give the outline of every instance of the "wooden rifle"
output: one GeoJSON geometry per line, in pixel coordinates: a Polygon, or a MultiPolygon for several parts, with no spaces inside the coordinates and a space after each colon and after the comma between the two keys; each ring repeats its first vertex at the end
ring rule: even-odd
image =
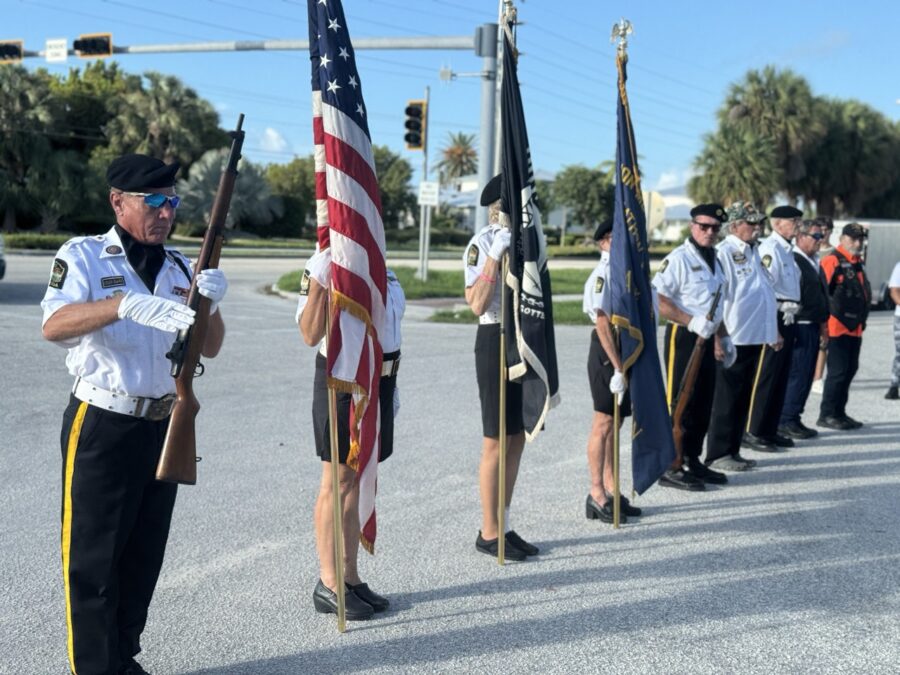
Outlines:
{"type": "Polygon", "coordinates": [[[204,367],[200,359],[209,323],[211,301],[199,293],[197,278],[202,270],[218,268],[227,216],[234,188],[244,137],[242,126],[244,115],[240,114],[235,131],[229,132],[232,142],[227,163],[222,173],[199,256],[196,261],[187,303],[196,313],[194,324],[187,329],[180,331],[167,356],[172,363],[171,372],[176,384],[176,398],[156,473],[156,480],[191,485],[196,484],[196,436],[195,421],[201,406],[193,391],[193,379],[203,374],[204,367]]]}
{"type": "MultiPolygon", "coordinates": [[[[677,469],[681,469],[683,462],[683,438],[684,432],[682,424],[683,416],[688,404],[692,397],[699,371],[706,348],[706,339],[698,334],[690,356],[675,399],[673,403],[672,422],[673,426],[673,436],[676,453],[676,457],[674,465],[677,469]]],[[[713,321],[721,298],[722,288],[721,284],[713,299],[711,307],[705,318],[709,321],[713,321]]]]}

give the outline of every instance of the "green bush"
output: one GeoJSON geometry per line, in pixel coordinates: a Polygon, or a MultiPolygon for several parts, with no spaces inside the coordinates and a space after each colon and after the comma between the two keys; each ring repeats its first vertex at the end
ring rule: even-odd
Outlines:
{"type": "Polygon", "coordinates": [[[27,232],[23,233],[13,233],[5,235],[5,246],[10,249],[57,250],[67,241],[76,235],[69,233],[57,233],[47,234],[27,232]]]}
{"type": "Polygon", "coordinates": [[[197,222],[176,222],[175,230],[175,234],[186,237],[202,237],[206,231],[207,225],[197,222]]]}
{"type": "Polygon", "coordinates": [[[418,241],[419,235],[419,230],[416,226],[411,228],[397,229],[385,229],[385,235],[386,243],[389,245],[403,245],[414,241],[418,241]]]}

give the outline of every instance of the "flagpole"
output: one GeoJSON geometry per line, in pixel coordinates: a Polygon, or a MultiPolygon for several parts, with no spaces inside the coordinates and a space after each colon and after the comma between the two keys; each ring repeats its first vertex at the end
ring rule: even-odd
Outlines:
{"type": "Polygon", "coordinates": [[[506,355],[505,323],[507,300],[505,286],[505,282],[508,271],[508,252],[502,256],[500,284],[501,300],[500,322],[499,377],[499,449],[498,472],[498,502],[497,509],[498,531],[498,562],[501,566],[505,564],[505,517],[506,483],[507,437],[506,401],[507,395],[507,378],[506,355]]]}
{"type": "MultiPolygon", "coordinates": [[[[346,628],[345,589],[344,580],[344,551],[342,509],[342,500],[340,499],[338,427],[336,390],[333,385],[329,383],[328,388],[329,422],[332,484],[333,526],[335,569],[337,605],[337,629],[342,634],[346,628]]],[[[330,310],[332,303],[326,301],[326,336],[330,335],[332,319],[330,310]]]]}
{"type": "MultiPolygon", "coordinates": [[[[613,453],[614,490],[613,497],[613,521],[614,529],[618,529],[620,525],[621,512],[620,505],[620,451],[620,394],[614,394],[613,399],[614,404],[613,453]]],[[[617,351],[621,354],[621,352],[618,329],[614,329],[616,346],[617,351]]]]}

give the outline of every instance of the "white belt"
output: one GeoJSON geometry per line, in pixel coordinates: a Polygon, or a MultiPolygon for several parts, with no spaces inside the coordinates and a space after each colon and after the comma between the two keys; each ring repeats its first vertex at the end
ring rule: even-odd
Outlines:
{"type": "Polygon", "coordinates": [[[115,393],[102,389],[91,384],[79,377],[75,382],[72,393],[80,400],[96,407],[121,414],[157,421],[165,419],[169,416],[174,406],[176,398],[176,394],[169,394],[161,398],[135,397],[115,393]]]}
{"type": "Polygon", "coordinates": [[[483,314],[479,316],[479,324],[496,324],[500,322],[500,310],[486,310],[483,314]]]}
{"type": "Polygon", "coordinates": [[[399,369],[400,357],[390,360],[383,361],[381,375],[383,377],[392,377],[396,375],[399,369]]]}

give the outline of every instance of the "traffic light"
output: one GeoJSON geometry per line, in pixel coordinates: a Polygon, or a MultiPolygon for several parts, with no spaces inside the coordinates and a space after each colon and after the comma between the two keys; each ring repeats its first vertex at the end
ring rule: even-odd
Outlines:
{"type": "Polygon", "coordinates": [[[73,48],[77,55],[82,58],[103,58],[111,56],[113,52],[112,37],[111,33],[99,33],[95,34],[85,34],[81,35],[73,43],[73,48]]]}
{"type": "Polygon", "coordinates": [[[405,109],[406,118],[405,123],[405,132],[404,139],[406,143],[406,149],[411,150],[423,150],[426,142],[427,108],[425,100],[410,100],[405,109]]]}
{"type": "Polygon", "coordinates": [[[7,40],[3,41],[0,41],[0,63],[12,63],[22,61],[24,54],[24,43],[20,40],[7,40]]]}

